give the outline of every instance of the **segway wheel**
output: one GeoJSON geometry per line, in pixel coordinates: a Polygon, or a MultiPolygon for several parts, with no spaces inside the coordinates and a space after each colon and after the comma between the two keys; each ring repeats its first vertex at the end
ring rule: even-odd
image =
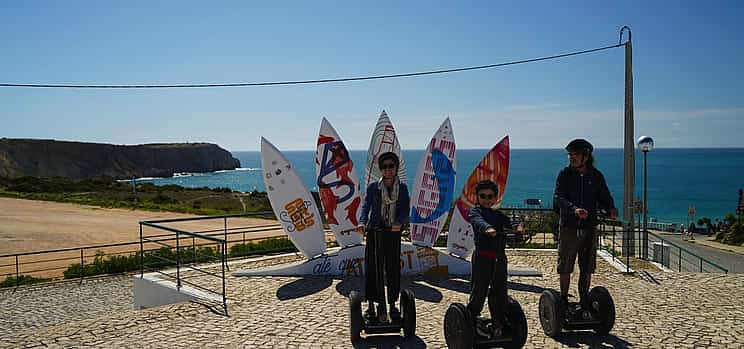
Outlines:
{"type": "Polygon", "coordinates": [[[600,321],[600,325],[595,329],[595,333],[603,335],[608,334],[614,326],[616,313],[615,312],[615,307],[613,299],[607,289],[601,286],[596,286],[589,291],[589,299],[600,321]]]}
{"type": "Polygon", "coordinates": [[[362,298],[359,292],[351,291],[349,298],[349,319],[350,337],[352,342],[360,341],[361,337],[361,333],[363,325],[362,306],[362,298]]]}
{"type": "Polygon", "coordinates": [[[404,289],[401,293],[401,303],[402,309],[403,327],[404,337],[409,338],[415,336],[416,324],[416,317],[415,298],[413,292],[409,289],[404,289]]]}
{"type": "Polygon", "coordinates": [[[519,303],[511,297],[509,296],[505,314],[506,320],[506,325],[509,327],[512,334],[512,341],[505,346],[505,348],[514,349],[522,348],[526,343],[528,331],[528,327],[525,314],[519,303]]]}
{"type": "Polygon", "coordinates": [[[444,323],[444,333],[447,346],[454,349],[468,349],[473,348],[475,333],[474,323],[470,313],[466,306],[460,303],[454,303],[450,305],[445,314],[444,323]]]}
{"type": "Polygon", "coordinates": [[[544,333],[548,336],[553,338],[560,334],[564,324],[564,312],[563,305],[561,303],[560,294],[554,290],[544,290],[540,298],[539,305],[539,314],[540,320],[544,333]]]}

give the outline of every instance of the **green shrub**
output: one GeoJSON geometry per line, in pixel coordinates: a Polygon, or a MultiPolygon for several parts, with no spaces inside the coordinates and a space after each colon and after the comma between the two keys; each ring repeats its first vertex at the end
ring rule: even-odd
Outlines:
{"type": "Polygon", "coordinates": [[[520,248],[541,249],[556,249],[557,247],[557,243],[553,242],[548,242],[544,243],[540,242],[532,242],[521,245],[520,248]]]}
{"type": "Polygon", "coordinates": [[[291,251],[296,251],[295,247],[289,239],[285,238],[272,238],[263,240],[256,242],[251,242],[244,244],[239,244],[231,246],[229,252],[229,257],[236,257],[268,252],[291,251]]]}
{"type": "Polygon", "coordinates": [[[744,243],[744,222],[736,222],[727,229],[724,234],[721,242],[732,245],[740,245],[744,243]]]}
{"type": "Polygon", "coordinates": [[[433,247],[445,247],[447,246],[447,242],[446,241],[447,237],[444,235],[440,235],[435,242],[434,241],[433,247]]]}
{"type": "Polygon", "coordinates": [[[616,257],[620,257],[622,253],[612,248],[608,247],[604,247],[601,249],[603,249],[610,253],[611,254],[616,257]]]}
{"type": "Polygon", "coordinates": [[[161,204],[159,205],[168,204],[174,204],[178,203],[178,200],[176,200],[168,196],[161,193],[158,193],[151,201],[156,204],[161,204]]]}
{"type": "Polygon", "coordinates": [[[4,281],[0,282],[0,288],[13,287],[17,285],[27,285],[44,282],[52,280],[48,278],[42,278],[25,275],[20,275],[17,280],[15,276],[8,276],[4,281]]]}
{"type": "MultiPolygon", "coordinates": [[[[140,252],[126,256],[114,255],[107,256],[102,252],[98,251],[92,263],[85,264],[81,267],[80,263],[76,263],[69,266],[63,273],[65,279],[84,277],[105,274],[114,274],[140,270],[140,252]]],[[[181,264],[184,265],[196,263],[213,262],[220,260],[218,249],[206,246],[200,246],[193,248],[187,246],[181,248],[179,255],[181,264]]],[[[153,251],[146,251],[144,255],[144,263],[148,268],[157,269],[176,266],[177,262],[176,252],[171,248],[164,247],[153,251]]]]}

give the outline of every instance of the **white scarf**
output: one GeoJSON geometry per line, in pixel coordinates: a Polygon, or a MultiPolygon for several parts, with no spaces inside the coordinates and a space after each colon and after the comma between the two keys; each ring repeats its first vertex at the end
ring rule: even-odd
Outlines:
{"type": "Polygon", "coordinates": [[[396,209],[398,199],[399,191],[399,181],[398,176],[395,176],[393,180],[392,187],[392,191],[390,192],[385,184],[384,184],[382,179],[380,179],[379,184],[382,196],[381,218],[384,226],[387,227],[392,227],[395,221],[396,209]]]}

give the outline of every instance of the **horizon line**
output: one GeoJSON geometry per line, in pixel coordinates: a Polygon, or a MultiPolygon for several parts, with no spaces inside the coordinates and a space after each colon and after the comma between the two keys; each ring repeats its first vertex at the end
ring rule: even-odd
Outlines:
{"type": "MultiPolygon", "coordinates": [[[[710,150],[715,149],[744,149],[744,146],[713,146],[691,147],[654,147],[654,150],[663,149],[706,149],[710,150]]],[[[565,148],[546,148],[538,147],[534,148],[524,147],[519,147],[517,148],[510,148],[510,150],[562,150],[565,148]]],[[[614,150],[616,149],[623,150],[625,147],[595,147],[595,150],[614,150]]],[[[310,151],[316,151],[316,149],[287,149],[280,151],[285,152],[310,151]]],[[[424,148],[402,148],[401,151],[422,151],[427,150],[424,148]]],[[[457,148],[457,150],[488,150],[492,148],[457,148]]],[[[231,152],[260,152],[260,150],[228,150],[231,152]]],[[[368,149],[347,149],[350,151],[368,151],[368,149]]],[[[639,151],[635,146],[633,150],[639,151]]]]}

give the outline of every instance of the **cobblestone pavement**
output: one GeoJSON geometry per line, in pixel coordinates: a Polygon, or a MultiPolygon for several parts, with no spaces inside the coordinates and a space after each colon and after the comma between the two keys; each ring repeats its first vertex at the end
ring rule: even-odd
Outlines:
{"type": "MultiPolygon", "coordinates": [[[[445,279],[416,278],[403,280],[403,286],[412,288],[416,295],[417,319],[417,337],[405,341],[399,336],[371,336],[354,346],[349,340],[347,295],[352,290],[361,289],[362,279],[352,277],[341,279],[314,277],[230,277],[228,281],[229,317],[222,316],[197,303],[183,303],[140,311],[128,310],[89,313],[93,316],[87,319],[71,318],[48,326],[34,318],[45,318],[44,309],[57,306],[42,306],[36,311],[17,311],[14,307],[20,300],[9,301],[4,298],[23,298],[32,303],[45,296],[43,292],[25,289],[3,294],[2,318],[23,317],[27,319],[12,322],[37,324],[23,330],[16,326],[0,331],[0,347],[149,347],[223,348],[367,348],[371,347],[438,348],[445,346],[442,328],[443,315],[449,303],[467,301],[469,281],[457,278],[445,279]]],[[[744,309],[740,305],[744,287],[744,274],[651,273],[659,285],[634,276],[619,273],[602,260],[592,282],[607,287],[615,298],[618,322],[609,336],[597,336],[589,332],[564,334],[557,340],[545,336],[539,324],[537,307],[540,293],[545,287],[557,287],[558,278],[554,271],[555,252],[509,251],[510,264],[514,266],[533,266],[545,272],[542,278],[514,277],[510,279],[510,294],[520,302],[528,318],[529,334],[527,348],[590,347],[613,348],[691,348],[695,347],[744,348],[744,309]]],[[[59,292],[59,301],[86,303],[69,300],[59,292]]]]}
{"type": "Polygon", "coordinates": [[[0,337],[5,337],[12,333],[22,330],[50,326],[80,320],[90,319],[118,312],[131,310],[133,302],[133,282],[131,276],[120,275],[103,277],[87,278],[82,281],[76,280],[65,281],[14,289],[10,288],[0,289],[0,337]]]}

